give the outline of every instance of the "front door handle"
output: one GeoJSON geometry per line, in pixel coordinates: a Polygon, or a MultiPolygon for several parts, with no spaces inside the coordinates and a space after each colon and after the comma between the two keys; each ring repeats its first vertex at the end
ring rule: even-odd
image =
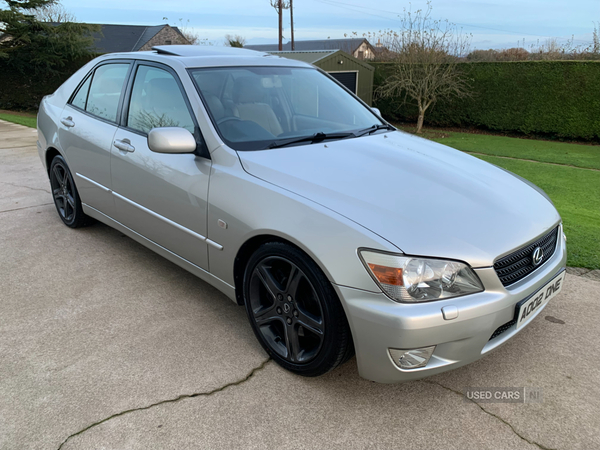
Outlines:
{"type": "Polygon", "coordinates": [[[116,148],[122,151],[129,152],[133,152],[135,151],[135,147],[131,145],[130,141],[127,139],[123,139],[125,140],[115,140],[113,144],[116,148]]]}
{"type": "Polygon", "coordinates": [[[61,123],[68,128],[74,127],[75,125],[74,121],[73,121],[71,116],[67,116],[69,117],[63,118],[61,119],[61,123]]]}

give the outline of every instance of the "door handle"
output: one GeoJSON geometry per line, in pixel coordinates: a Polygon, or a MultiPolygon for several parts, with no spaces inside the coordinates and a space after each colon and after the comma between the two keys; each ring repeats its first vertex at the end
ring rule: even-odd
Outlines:
{"type": "Polygon", "coordinates": [[[75,125],[74,121],[73,121],[71,116],[67,116],[69,117],[63,118],[61,119],[61,123],[68,128],[74,127],[75,125]]]}
{"type": "Polygon", "coordinates": [[[122,151],[129,152],[133,152],[135,151],[135,147],[131,145],[130,141],[127,139],[123,139],[125,140],[115,140],[113,144],[116,148],[122,151]]]}

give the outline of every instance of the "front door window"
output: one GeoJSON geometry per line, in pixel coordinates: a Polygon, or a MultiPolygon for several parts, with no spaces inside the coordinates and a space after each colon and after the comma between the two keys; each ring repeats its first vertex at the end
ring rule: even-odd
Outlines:
{"type": "Polygon", "coordinates": [[[194,134],[194,123],[182,93],[176,80],[169,72],[155,67],[140,65],[135,76],[127,120],[127,127],[147,134],[152,128],[165,127],[182,127],[194,134]]]}

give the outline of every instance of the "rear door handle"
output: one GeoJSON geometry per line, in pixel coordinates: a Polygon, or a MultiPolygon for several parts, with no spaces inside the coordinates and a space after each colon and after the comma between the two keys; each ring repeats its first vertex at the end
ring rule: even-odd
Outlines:
{"type": "Polygon", "coordinates": [[[127,139],[123,139],[125,140],[115,140],[113,144],[116,148],[122,151],[129,152],[133,152],[135,151],[135,147],[131,145],[130,141],[127,139]]]}
{"type": "Polygon", "coordinates": [[[61,119],[61,123],[68,128],[74,127],[75,125],[74,121],[73,121],[71,116],[67,116],[69,117],[63,118],[61,119]]]}

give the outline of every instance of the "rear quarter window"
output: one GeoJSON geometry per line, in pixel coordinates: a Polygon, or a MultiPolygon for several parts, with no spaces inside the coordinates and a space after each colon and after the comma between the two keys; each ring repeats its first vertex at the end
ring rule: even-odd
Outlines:
{"type": "Polygon", "coordinates": [[[91,82],[91,75],[79,89],[73,99],[71,103],[72,105],[77,107],[85,111],[86,106],[89,89],[91,82]]]}

